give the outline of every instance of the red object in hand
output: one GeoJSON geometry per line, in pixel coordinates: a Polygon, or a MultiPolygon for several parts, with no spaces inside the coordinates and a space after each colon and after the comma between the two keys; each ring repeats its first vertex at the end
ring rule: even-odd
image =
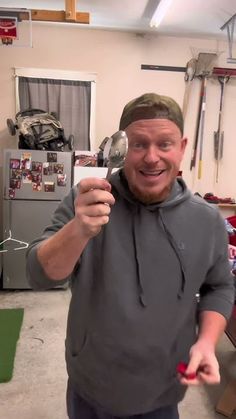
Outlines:
{"type": "Polygon", "coordinates": [[[177,366],[177,372],[183,376],[184,378],[189,379],[195,379],[197,375],[195,374],[197,373],[192,373],[186,374],[186,370],[188,366],[186,363],[182,362],[180,362],[177,366]]]}

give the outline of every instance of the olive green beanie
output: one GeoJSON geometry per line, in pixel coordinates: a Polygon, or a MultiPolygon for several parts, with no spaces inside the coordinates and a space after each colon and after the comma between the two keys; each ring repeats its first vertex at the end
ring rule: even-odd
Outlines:
{"type": "Polygon", "coordinates": [[[123,112],[121,116],[119,128],[121,130],[125,130],[132,122],[144,119],[168,119],[175,123],[178,127],[183,135],[183,117],[182,112],[178,104],[171,98],[167,96],[160,95],[153,93],[146,93],[135,99],[131,101],[124,107],[123,112]]]}

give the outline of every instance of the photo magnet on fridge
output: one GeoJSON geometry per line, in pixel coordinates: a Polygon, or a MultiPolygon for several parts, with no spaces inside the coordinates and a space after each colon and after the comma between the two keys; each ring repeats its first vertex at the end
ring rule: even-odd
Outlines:
{"type": "Polygon", "coordinates": [[[44,182],[44,191],[47,192],[54,192],[55,190],[55,182],[44,182]]]}
{"type": "Polygon", "coordinates": [[[15,179],[11,178],[10,181],[10,188],[13,189],[20,189],[21,187],[21,180],[19,179],[15,179]]]}
{"type": "Polygon", "coordinates": [[[19,169],[20,167],[20,159],[10,159],[10,168],[13,169],[19,169]]]}
{"type": "Polygon", "coordinates": [[[43,175],[47,176],[51,176],[54,172],[54,169],[52,164],[48,162],[44,162],[43,165],[43,175]]]}
{"type": "Polygon", "coordinates": [[[20,169],[12,169],[11,172],[11,178],[16,179],[17,179],[21,180],[22,176],[22,170],[20,169]]]}
{"type": "Polygon", "coordinates": [[[57,185],[60,186],[66,186],[66,174],[58,174],[57,177],[57,185]]]}
{"type": "Polygon", "coordinates": [[[42,171],[42,162],[32,161],[32,171],[38,172],[41,173],[42,171]]]}
{"type": "Polygon", "coordinates": [[[57,153],[53,152],[48,152],[47,155],[47,161],[50,162],[57,162],[57,153]]]}
{"type": "Polygon", "coordinates": [[[38,183],[42,182],[42,174],[38,172],[31,172],[32,182],[34,182],[38,183]]]}
{"type": "Polygon", "coordinates": [[[32,182],[32,187],[33,191],[40,192],[42,189],[42,183],[40,182],[32,182]]]}
{"type": "Polygon", "coordinates": [[[11,188],[9,188],[8,193],[10,199],[14,199],[15,197],[15,189],[11,188]]]}
{"type": "Polygon", "coordinates": [[[21,169],[30,170],[31,168],[31,153],[29,152],[24,152],[21,156],[20,167],[21,169]]]}
{"type": "Polygon", "coordinates": [[[23,170],[22,173],[22,182],[24,183],[28,183],[28,184],[32,182],[32,174],[30,170],[23,170]]]}
{"type": "Polygon", "coordinates": [[[64,169],[64,165],[62,164],[56,163],[58,164],[54,164],[54,173],[61,174],[63,174],[64,169]]]}

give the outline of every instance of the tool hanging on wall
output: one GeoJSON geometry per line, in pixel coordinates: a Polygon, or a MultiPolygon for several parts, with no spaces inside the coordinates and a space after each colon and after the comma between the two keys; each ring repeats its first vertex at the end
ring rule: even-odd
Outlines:
{"type": "Polygon", "coordinates": [[[223,156],[224,138],[224,132],[222,132],[222,120],[223,102],[225,91],[225,86],[231,77],[236,77],[236,69],[230,68],[226,68],[214,67],[212,75],[217,77],[219,82],[220,82],[221,91],[220,96],[220,103],[218,121],[218,128],[216,132],[214,132],[214,155],[216,162],[216,177],[215,179],[217,183],[219,179],[219,163],[223,156]]]}
{"type": "Polygon", "coordinates": [[[193,147],[191,157],[190,165],[190,169],[191,171],[193,167],[195,167],[197,156],[198,141],[199,135],[200,124],[201,118],[201,114],[202,104],[204,92],[204,79],[202,79],[201,82],[200,92],[198,108],[197,115],[197,119],[195,128],[194,139],[193,147]]]}
{"type": "Polygon", "coordinates": [[[219,163],[223,156],[224,133],[222,130],[222,118],[223,102],[225,90],[226,83],[230,80],[230,76],[218,76],[218,80],[220,84],[221,91],[220,96],[220,103],[219,110],[218,123],[218,127],[217,131],[214,132],[214,155],[216,162],[216,182],[218,182],[219,176],[219,163]]]}
{"type": "Polygon", "coordinates": [[[194,79],[196,70],[197,60],[194,58],[193,58],[187,62],[185,75],[184,79],[186,83],[185,85],[185,89],[182,109],[183,115],[184,120],[187,112],[190,94],[192,83],[194,79]]]}
{"type": "Polygon", "coordinates": [[[190,165],[190,170],[196,166],[198,143],[200,139],[199,161],[198,168],[198,179],[200,179],[202,175],[203,153],[204,127],[205,119],[206,99],[206,95],[207,79],[211,76],[213,69],[214,64],[217,58],[217,53],[199,53],[196,66],[195,77],[201,78],[201,83],[199,104],[197,118],[195,133],[190,165]]]}
{"type": "Polygon", "coordinates": [[[222,30],[227,29],[228,44],[229,54],[227,61],[229,63],[236,63],[236,58],[232,56],[233,50],[234,34],[235,22],[236,18],[236,14],[234,14],[220,29],[222,30]]]}
{"type": "Polygon", "coordinates": [[[203,154],[203,147],[204,131],[205,121],[206,101],[206,95],[207,79],[207,75],[203,75],[205,76],[202,76],[203,91],[202,98],[201,112],[200,121],[200,135],[199,153],[198,172],[198,179],[201,179],[202,174],[203,154]]]}

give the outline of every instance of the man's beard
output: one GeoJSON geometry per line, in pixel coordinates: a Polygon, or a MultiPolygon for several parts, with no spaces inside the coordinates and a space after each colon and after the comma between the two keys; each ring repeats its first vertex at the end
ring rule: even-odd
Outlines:
{"type": "Polygon", "coordinates": [[[172,187],[172,184],[171,184],[159,193],[141,191],[140,189],[135,186],[132,185],[131,190],[136,199],[146,205],[162,202],[166,199],[170,192],[172,187]]]}

